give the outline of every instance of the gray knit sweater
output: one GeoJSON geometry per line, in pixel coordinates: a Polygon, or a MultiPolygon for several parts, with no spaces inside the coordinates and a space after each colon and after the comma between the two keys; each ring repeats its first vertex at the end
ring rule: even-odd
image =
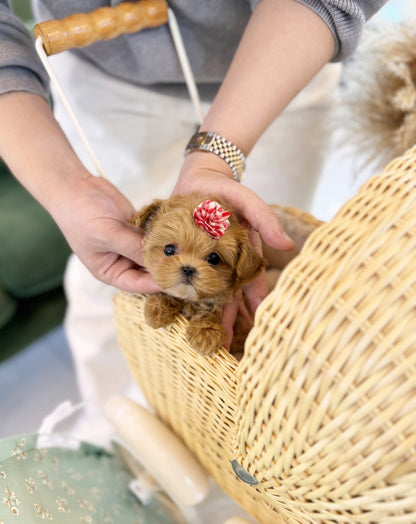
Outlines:
{"type": "MultiPolygon", "coordinates": [[[[169,4],[176,15],[195,76],[199,84],[218,84],[222,79],[229,65],[250,15],[258,0],[205,0],[201,2],[194,0],[170,0],[169,4]]],[[[83,49],[74,51],[103,70],[117,77],[138,85],[159,88],[164,85],[183,84],[183,77],[167,25],[130,35],[123,35],[112,41],[100,42],[83,49]]],[[[34,49],[32,38],[23,25],[10,11],[7,0],[0,0],[0,93],[19,90],[27,91],[47,96],[48,79],[34,49]]],[[[360,38],[364,24],[387,0],[298,0],[318,13],[328,25],[335,37],[337,46],[333,61],[343,60],[353,52],[360,38]]],[[[117,5],[121,0],[33,0],[35,17],[39,21],[55,18],[62,18],[76,12],[89,12],[104,5],[117,5]]]]}

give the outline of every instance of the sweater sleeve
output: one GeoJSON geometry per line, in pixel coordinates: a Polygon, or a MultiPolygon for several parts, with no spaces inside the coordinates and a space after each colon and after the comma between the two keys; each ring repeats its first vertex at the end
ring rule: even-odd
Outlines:
{"type": "Polygon", "coordinates": [[[0,0],[0,94],[15,91],[27,91],[48,98],[48,76],[35,50],[33,39],[26,27],[12,12],[10,8],[7,0],[0,0]]]}
{"type": "MultiPolygon", "coordinates": [[[[335,38],[336,49],[331,62],[337,62],[342,61],[352,55],[358,45],[365,24],[388,0],[296,0],[310,8],[320,16],[328,26],[335,38]]],[[[254,7],[260,0],[250,0],[252,7],[254,7]]]]}

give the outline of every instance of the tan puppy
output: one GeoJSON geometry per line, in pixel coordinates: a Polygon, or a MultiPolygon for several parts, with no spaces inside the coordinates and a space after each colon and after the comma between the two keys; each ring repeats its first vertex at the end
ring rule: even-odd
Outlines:
{"type": "Polygon", "coordinates": [[[245,283],[255,278],[264,266],[264,260],[250,244],[247,231],[239,223],[235,215],[227,205],[213,199],[212,200],[197,194],[184,195],[176,195],[167,200],[156,200],[136,214],[132,223],[144,230],[143,248],[145,265],[157,284],[162,288],[163,293],[148,296],[145,306],[145,318],[147,323],[154,328],[167,326],[180,314],[184,315],[189,321],[186,333],[187,339],[193,348],[201,354],[208,355],[225,343],[225,333],[221,321],[222,308],[241,287],[245,283]]]}

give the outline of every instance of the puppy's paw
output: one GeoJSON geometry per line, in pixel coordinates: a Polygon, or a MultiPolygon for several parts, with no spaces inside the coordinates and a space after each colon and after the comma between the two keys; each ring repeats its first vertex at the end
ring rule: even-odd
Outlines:
{"type": "Polygon", "coordinates": [[[181,311],[182,303],[177,298],[162,294],[156,294],[148,297],[144,307],[144,315],[146,323],[150,326],[156,329],[157,328],[165,327],[172,323],[181,311]]]}
{"type": "Polygon", "coordinates": [[[186,331],[186,336],[188,341],[195,351],[202,355],[209,355],[221,347],[225,342],[225,332],[223,327],[220,323],[215,323],[209,320],[200,320],[198,321],[190,321],[186,331]]]}

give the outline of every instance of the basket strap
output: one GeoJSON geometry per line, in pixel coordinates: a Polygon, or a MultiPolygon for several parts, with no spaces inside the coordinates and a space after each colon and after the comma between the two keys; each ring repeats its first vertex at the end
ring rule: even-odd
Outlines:
{"type": "Polygon", "coordinates": [[[124,33],[132,33],[147,28],[160,26],[168,22],[169,27],[187,87],[195,112],[196,122],[200,125],[204,117],[200,96],[174,12],[168,8],[165,0],[142,0],[138,2],[123,2],[115,7],[104,7],[87,14],[75,14],[61,20],[52,20],[36,25],[34,29],[36,50],[79,135],[100,177],[107,178],[103,168],[90,143],[70,102],[49,61],[48,56],[77,47],[84,47],[98,41],[112,39],[124,33]]]}

